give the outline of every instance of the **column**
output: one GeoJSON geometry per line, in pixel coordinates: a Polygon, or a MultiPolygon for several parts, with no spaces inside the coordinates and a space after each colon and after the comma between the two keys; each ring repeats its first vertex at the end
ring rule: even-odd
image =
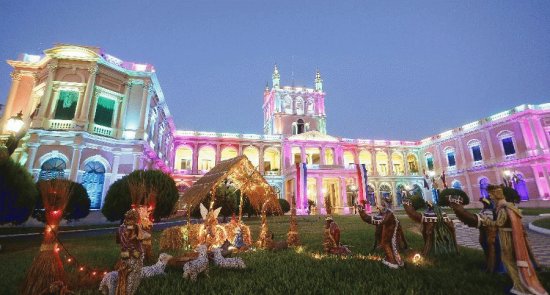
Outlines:
{"type": "MultiPolygon", "coordinates": [[[[444,163],[446,163],[446,161],[444,162],[442,161],[441,156],[441,149],[440,144],[436,144],[438,145],[435,145],[434,153],[435,153],[436,160],[439,165],[441,172],[444,171],[444,167],[445,167],[444,163]]],[[[437,171],[435,163],[434,164],[434,172],[437,171]]]]}
{"type": "MultiPolygon", "coordinates": [[[[496,161],[495,156],[496,158],[495,153],[493,147],[493,141],[492,141],[488,130],[486,130],[484,131],[486,139],[486,143],[489,147],[490,156],[490,160],[488,161],[492,162],[496,161]]],[[[495,138],[495,142],[498,142],[498,144],[501,144],[499,140],[495,138]]],[[[487,165],[489,162],[484,160],[484,161],[487,165]]]]}
{"type": "Polygon", "coordinates": [[[401,154],[403,154],[403,155],[404,174],[407,176],[409,176],[410,175],[408,159],[409,152],[408,151],[401,154]]]}
{"type": "MultiPolygon", "coordinates": [[[[348,206],[347,197],[347,193],[346,182],[344,177],[339,177],[340,181],[340,200],[342,207],[346,207],[348,206]]],[[[347,213],[349,212],[344,212],[347,213]]]]}
{"type": "Polygon", "coordinates": [[[78,170],[80,165],[80,160],[81,156],[82,148],[81,146],[74,146],[73,148],[73,152],[71,160],[71,165],[70,180],[77,182],[78,182],[77,175],[78,170]]]}
{"type": "MultiPolygon", "coordinates": [[[[199,174],[198,169],[198,150],[199,152],[198,146],[196,143],[193,148],[193,152],[192,169],[192,174],[199,174]]],[[[239,154],[241,154],[240,152],[239,154]]]]}
{"type": "Polygon", "coordinates": [[[123,98],[119,97],[118,96],[115,102],[113,118],[111,126],[112,130],[112,136],[115,137],[120,137],[122,136],[122,132],[120,128],[118,123],[120,119],[119,119],[121,115],[121,111],[122,107],[121,108],[123,98]]]}
{"type": "Polygon", "coordinates": [[[116,128],[119,129],[119,135],[117,136],[122,136],[124,135],[125,127],[126,112],[127,106],[129,100],[129,96],[132,85],[133,84],[129,81],[128,80],[125,84],[125,90],[124,95],[121,102],[120,113],[118,117],[118,122],[116,122],[116,128]]]}
{"type": "Polygon", "coordinates": [[[395,172],[393,166],[392,154],[393,152],[392,150],[388,149],[386,152],[388,156],[388,176],[394,176],[395,174],[395,172]]]}
{"type": "Polygon", "coordinates": [[[113,161],[111,175],[111,184],[118,179],[118,172],[120,160],[120,156],[118,153],[113,155],[113,161]]]}
{"type": "Polygon", "coordinates": [[[317,195],[316,200],[317,198],[316,204],[317,210],[317,214],[321,214],[321,208],[325,209],[324,208],[324,197],[325,197],[323,193],[322,178],[320,177],[316,177],[316,185],[317,195]]]}
{"type": "Polygon", "coordinates": [[[531,130],[532,137],[534,138],[536,145],[537,151],[538,149],[537,155],[542,150],[543,146],[542,146],[538,136],[537,131],[533,123],[532,119],[528,119],[527,122],[530,125],[528,125],[531,130]]]}
{"type": "Polygon", "coordinates": [[[140,167],[140,162],[141,158],[140,160],[141,154],[139,153],[135,153],[133,154],[134,158],[133,167],[133,171],[138,170],[143,167],[140,167]]]}
{"type": "MultiPolygon", "coordinates": [[[[457,168],[465,168],[470,166],[471,165],[467,165],[467,163],[464,148],[463,140],[462,136],[459,136],[458,139],[458,149],[461,155],[462,165],[457,165],[457,168]]],[[[456,156],[456,151],[455,153],[455,158],[456,156]]]]}
{"type": "MultiPolygon", "coordinates": [[[[142,100],[142,102],[140,112],[140,120],[138,130],[137,134],[138,133],[141,139],[142,136],[143,138],[144,129],[145,131],[145,122],[146,110],[150,101],[150,97],[153,91],[152,85],[151,85],[149,81],[145,81],[143,85],[142,100]]],[[[160,113],[159,116],[160,118],[160,113]]]]}
{"type": "Polygon", "coordinates": [[[301,163],[306,163],[307,161],[307,157],[305,152],[305,148],[302,146],[300,146],[301,156],[301,163]]]}
{"type": "Polygon", "coordinates": [[[33,123],[33,127],[43,128],[44,120],[49,119],[44,117],[51,112],[49,110],[54,102],[53,103],[52,94],[53,83],[55,76],[57,65],[57,60],[52,60],[48,65],[48,76],[46,84],[45,89],[44,95],[41,100],[41,106],[39,110],[38,116],[36,116],[33,123]]]}
{"type": "Polygon", "coordinates": [[[216,145],[216,149],[215,162],[214,166],[218,164],[221,160],[220,144],[218,142],[216,145]]]}
{"type": "Polygon", "coordinates": [[[93,133],[93,124],[95,119],[95,110],[97,107],[97,102],[99,97],[99,93],[94,93],[93,98],[92,96],[91,108],[93,111],[91,111],[90,115],[89,119],[90,118],[88,126],[88,131],[92,133],[93,133]]]}
{"type": "Polygon", "coordinates": [[[374,148],[371,152],[371,160],[372,174],[373,176],[377,176],[378,174],[376,158],[377,151],[374,148]]]}
{"type": "Polygon", "coordinates": [[[320,157],[321,165],[326,165],[326,148],[327,147],[323,146],[321,148],[321,153],[320,157]]]}
{"type": "Polygon", "coordinates": [[[28,157],[26,165],[27,170],[32,171],[33,167],[34,169],[34,164],[38,147],[39,146],[32,145],[28,145],[28,157]]]}
{"type": "MultiPolygon", "coordinates": [[[[5,108],[4,113],[4,117],[3,115],[2,120],[0,123],[0,127],[1,125],[3,129],[6,124],[4,123],[13,115],[12,112],[13,105],[16,98],[16,95],[18,91],[20,81],[22,77],[22,75],[19,71],[15,71],[10,74],[10,75],[12,79],[12,83],[5,108]]],[[[0,133],[5,133],[5,130],[1,130],[4,131],[0,133]]]]}
{"type": "Polygon", "coordinates": [[[259,150],[259,170],[262,175],[264,174],[264,168],[265,170],[264,163],[264,146],[262,145],[260,145],[259,150]]]}
{"type": "Polygon", "coordinates": [[[94,63],[89,66],[88,70],[89,74],[84,94],[82,101],[77,108],[76,116],[76,120],[78,124],[84,124],[85,127],[88,122],[89,114],[90,112],[95,113],[95,109],[90,109],[90,104],[94,91],[95,86],[96,74],[98,70],[98,65],[94,63]]]}

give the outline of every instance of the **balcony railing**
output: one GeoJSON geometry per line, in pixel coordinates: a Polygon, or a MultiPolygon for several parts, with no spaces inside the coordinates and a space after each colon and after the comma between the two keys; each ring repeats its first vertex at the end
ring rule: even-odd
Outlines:
{"type": "Polygon", "coordinates": [[[97,134],[103,136],[112,137],[113,135],[113,129],[109,127],[105,127],[100,125],[94,125],[93,128],[92,132],[95,134],[97,134]]]}
{"type": "Polygon", "coordinates": [[[280,175],[280,171],[266,171],[265,170],[264,175],[269,176],[278,176],[280,175]]]}
{"type": "Polygon", "coordinates": [[[51,119],[53,120],[49,120],[49,124],[48,129],[53,130],[69,130],[74,128],[76,126],[75,125],[74,121],[70,120],[61,120],[51,119]]]}

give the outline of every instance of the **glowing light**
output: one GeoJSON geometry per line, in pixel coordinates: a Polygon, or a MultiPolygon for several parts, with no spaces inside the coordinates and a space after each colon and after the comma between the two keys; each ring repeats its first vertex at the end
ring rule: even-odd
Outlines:
{"type": "Polygon", "coordinates": [[[69,257],[67,260],[68,263],[71,263],[72,261],[71,257],[70,259],[69,257]]]}
{"type": "Polygon", "coordinates": [[[417,264],[421,264],[423,259],[421,255],[417,253],[417,254],[414,255],[412,260],[414,264],[419,265],[417,264]]]}
{"type": "Polygon", "coordinates": [[[80,271],[84,271],[84,267],[80,267],[79,270],[80,271]]]}
{"type": "Polygon", "coordinates": [[[430,177],[434,177],[435,176],[435,172],[433,171],[429,171],[428,174],[430,177]]]}
{"type": "Polygon", "coordinates": [[[126,130],[125,132],[124,130],[123,137],[126,139],[135,139],[136,132],[134,131],[126,130]]]}
{"type": "Polygon", "coordinates": [[[41,60],[41,56],[39,55],[33,55],[24,53],[20,59],[25,62],[34,63],[39,62],[41,60]]]}
{"type": "Polygon", "coordinates": [[[60,251],[60,248],[57,247],[53,250],[57,253],[60,251]]]}
{"type": "Polygon", "coordinates": [[[92,271],[92,276],[95,276],[96,274],[95,270],[93,273],[92,271]]]}
{"type": "Polygon", "coordinates": [[[147,67],[147,65],[145,64],[134,64],[134,70],[137,71],[146,71],[147,67]]]}
{"type": "Polygon", "coordinates": [[[503,173],[505,176],[510,177],[511,175],[511,171],[509,170],[505,170],[503,173]]]}

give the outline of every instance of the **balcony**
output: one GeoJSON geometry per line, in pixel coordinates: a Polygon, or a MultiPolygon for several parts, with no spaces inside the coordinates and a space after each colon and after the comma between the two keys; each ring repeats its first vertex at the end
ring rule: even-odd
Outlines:
{"type": "Polygon", "coordinates": [[[70,130],[75,128],[75,124],[74,121],[70,120],[63,120],[51,119],[53,120],[49,120],[49,122],[48,129],[53,130],[70,130]]]}
{"type": "Polygon", "coordinates": [[[94,125],[93,128],[92,133],[103,136],[112,137],[113,137],[113,129],[109,127],[105,127],[100,125],[94,125]]]}

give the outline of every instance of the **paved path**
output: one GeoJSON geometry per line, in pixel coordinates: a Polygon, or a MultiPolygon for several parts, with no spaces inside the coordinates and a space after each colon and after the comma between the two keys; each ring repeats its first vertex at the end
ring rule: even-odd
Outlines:
{"type": "MultiPolygon", "coordinates": [[[[536,258],[540,264],[550,268],[550,236],[541,234],[528,229],[528,224],[533,221],[542,217],[539,216],[524,216],[523,222],[527,231],[528,238],[533,251],[536,258]]],[[[467,247],[481,250],[478,240],[479,236],[479,230],[476,228],[469,228],[460,222],[456,224],[455,222],[457,241],[459,245],[467,247]]]]}

